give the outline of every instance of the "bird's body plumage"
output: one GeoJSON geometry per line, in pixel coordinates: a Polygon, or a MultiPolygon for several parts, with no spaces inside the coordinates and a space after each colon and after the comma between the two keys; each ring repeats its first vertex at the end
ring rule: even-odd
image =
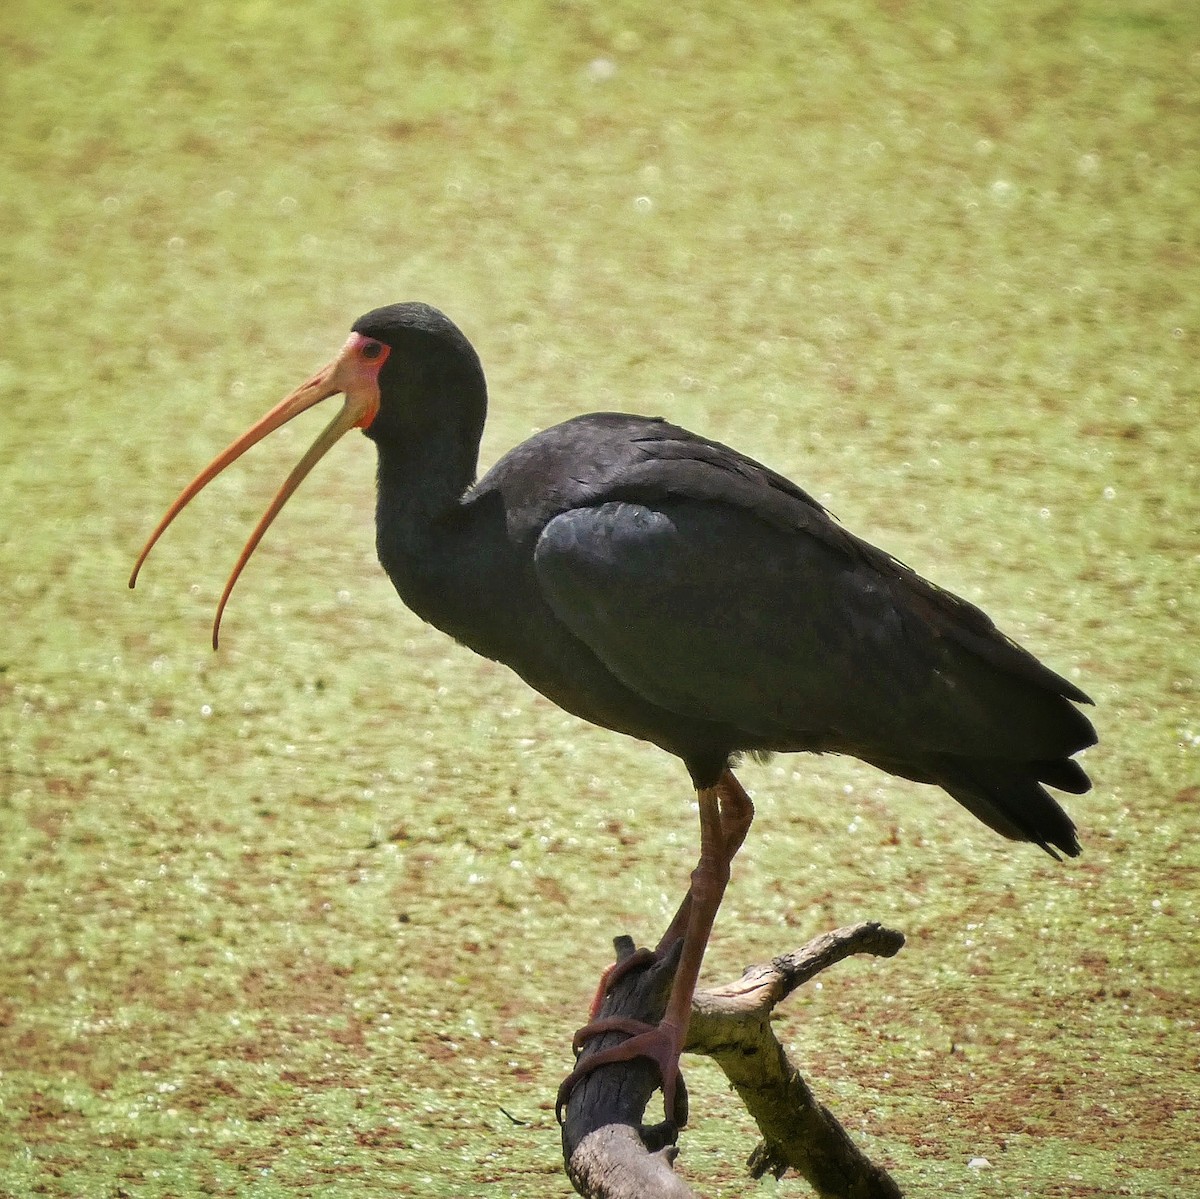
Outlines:
{"type": "MultiPolygon", "coordinates": [[[[1041,783],[1076,792],[1086,789],[1086,775],[1068,758],[1095,739],[1090,725],[1075,706],[1085,695],[998,631],[987,615],[845,530],[812,497],[782,476],[730,448],[660,420],[614,413],[583,415],[533,435],[473,482],[479,436],[447,486],[447,453],[425,434],[432,397],[399,399],[388,436],[368,430],[379,446],[378,540],[380,559],[406,603],[422,617],[484,656],[505,663],[552,701],[590,722],[653,742],[684,760],[697,786],[710,786],[737,752],[805,751],[846,753],[907,778],[940,785],[1003,835],[1077,853],[1073,825],[1041,783]]],[[[460,423],[481,429],[487,398],[481,370],[471,369],[435,397],[439,427],[453,427],[456,404],[471,415],[460,423]]],[[[387,338],[367,317],[355,329],[387,338]]]]}

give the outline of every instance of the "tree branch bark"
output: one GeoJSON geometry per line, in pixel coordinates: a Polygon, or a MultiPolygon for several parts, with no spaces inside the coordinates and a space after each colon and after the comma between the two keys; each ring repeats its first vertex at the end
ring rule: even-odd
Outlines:
{"type": "MultiPolygon", "coordinates": [[[[804,982],[844,958],[862,953],[891,957],[903,946],[903,935],[874,923],[863,923],[819,936],[800,949],[748,969],[739,980],[696,994],[685,1050],[709,1056],[721,1066],[764,1137],[747,1162],[753,1178],[772,1172],[778,1178],[789,1168],[804,1176],[820,1199],[902,1199],[902,1192],[886,1171],[870,1162],[827,1108],[818,1102],[774,1035],[769,1018],[774,1008],[804,982]]],[[[583,1078],[567,1101],[562,1130],[564,1163],[577,1192],[589,1199],[694,1199],[694,1194],[674,1171],[676,1129],[672,1123],[643,1124],[645,1110],[659,1083],[656,1068],[644,1058],[602,1066],[583,1078]]],[[[655,1024],[661,1017],[678,958],[675,952],[621,978],[606,997],[600,1016],[621,1016],[655,1024]]],[[[624,1038],[610,1033],[586,1042],[580,1060],[624,1038]]],[[[624,936],[615,940],[618,962],[635,952],[632,940],[624,936]]]]}

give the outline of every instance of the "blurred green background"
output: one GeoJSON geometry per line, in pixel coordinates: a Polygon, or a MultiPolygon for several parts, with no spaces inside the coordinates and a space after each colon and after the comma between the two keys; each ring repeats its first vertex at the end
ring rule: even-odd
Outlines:
{"type": "MultiPolygon", "coordinates": [[[[663,753],[581,725],[406,613],[373,559],[372,447],[351,437],[322,465],[269,535],[234,597],[215,656],[207,628],[224,576],[250,526],[326,414],[289,426],[212,487],[161,543],[133,595],[124,584],[139,545],[181,485],[237,432],[333,354],[360,311],[405,298],[444,308],[480,349],[494,399],[484,463],[536,429],[584,410],[615,408],[664,415],[739,447],[799,481],[854,529],[970,599],[1095,697],[1102,744],[1086,756],[1097,789],[1072,803],[1086,852],[1065,866],[996,838],[944,796],[846,762],[788,757],[743,771],[760,812],[715,933],[705,976],[717,981],[834,925],[877,917],[910,936],[897,960],[848,963],[788,1003],[780,1031],[820,1095],[914,1196],[1179,1196],[1200,1190],[1196,938],[1200,782],[1197,342],[1200,333],[1200,27],[1192,4],[1140,0],[984,5],[845,2],[391,4],[8,2],[0,19],[3,70],[0,637],[0,1195],[567,1195],[550,1104],[612,934],[653,942],[683,889],[697,842],[686,774],[663,753]]],[[[805,1194],[801,1182],[745,1183],[753,1130],[708,1063],[690,1065],[693,1116],[679,1166],[706,1195],[805,1194]]]]}

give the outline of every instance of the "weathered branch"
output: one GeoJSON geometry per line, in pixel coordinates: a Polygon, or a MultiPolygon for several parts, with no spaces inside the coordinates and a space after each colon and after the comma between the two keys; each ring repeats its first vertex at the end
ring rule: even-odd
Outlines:
{"type": "Polygon", "coordinates": [[[903,935],[874,923],[864,923],[817,937],[802,949],[746,971],[738,981],[696,995],[686,1049],[713,1057],[731,1082],[764,1136],[749,1162],[754,1178],[769,1172],[779,1178],[789,1167],[803,1176],[822,1199],[900,1199],[901,1190],[885,1171],[869,1161],[826,1106],[818,1102],[778,1041],[770,1024],[770,1014],[776,1005],[819,972],[853,954],[866,953],[891,957],[903,946],[903,935]]]}
{"type": "MultiPolygon", "coordinates": [[[[710,1056],[722,1067],[764,1136],[748,1162],[753,1177],[793,1169],[807,1180],[821,1199],[900,1199],[901,1191],[887,1173],[866,1158],[828,1109],[818,1102],[776,1038],[770,1024],[771,1011],[791,992],[825,968],[855,953],[893,956],[903,944],[903,935],[874,923],[864,923],[819,936],[801,949],[747,970],[738,981],[696,994],[686,1050],[710,1056]]],[[[693,1193],[673,1171],[675,1129],[673,1124],[642,1125],[643,1114],[658,1083],[656,1067],[642,1059],[602,1066],[579,1082],[567,1103],[563,1129],[564,1162],[576,1190],[589,1199],[692,1199],[693,1193]]],[[[678,956],[674,954],[619,979],[607,996],[600,1016],[620,1016],[655,1023],[662,1015],[678,956]]],[[[622,1034],[609,1034],[586,1043],[580,1060],[622,1039],[622,1034]]],[[[618,961],[634,952],[630,938],[617,938],[618,961]]]]}

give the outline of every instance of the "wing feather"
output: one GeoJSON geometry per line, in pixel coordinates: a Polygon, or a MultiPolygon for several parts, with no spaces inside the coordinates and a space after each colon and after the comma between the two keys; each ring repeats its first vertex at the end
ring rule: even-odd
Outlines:
{"type": "MultiPolygon", "coordinates": [[[[1052,760],[1092,742],[1090,725],[1065,699],[1082,695],[1001,634],[980,610],[942,591],[840,528],[813,501],[780,492],[781,505],[763,514],[761,483],[747,479],[754,506],[713,483],[709,497],[665,488],[659,472],[660,499],[652,503],[613,500],[560,513],[546,524],[534,550],[537,580],[552,610],[626,686],[667,710],[741,730],[745,748],[832,749],[873,760],[916,761],[933,754],[1052,760]]],[[[621,492],[637,495],[636,479],[625,478],[621,492]]]]}

